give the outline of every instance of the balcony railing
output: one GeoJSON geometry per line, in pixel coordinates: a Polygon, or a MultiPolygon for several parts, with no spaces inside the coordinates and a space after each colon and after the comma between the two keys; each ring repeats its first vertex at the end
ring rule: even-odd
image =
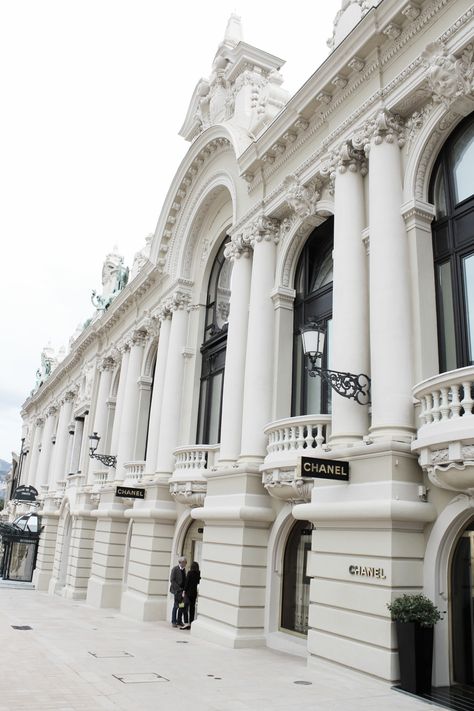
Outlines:
{"type": "Polygon", "coordinates": [[[297,456],[301,456],[304,450],[312,450],[310,452],[323,451],[323,447],[326,443],[330,433],[331,415],[323,415],[319,414],[285,419],[270,423],[264,431],[268,438],[266,463],[276,460],[293,459],[297,456]]]}
{"type": "Polygon", "coordinates": [[[174,471],[170,481],[170,493],[176,501],[190,507],[203,506],[207,488],[207,482],[204,476],[204,472],[212,468],[218,460],[220,445],[190,445],[176,449],[174,453],[176,461],[174,471]]]}
{"type": "Polygon", "coordinates": [[[473,468],[474,454],[474,367],[470,366],[433,377],[417,385],[413,392],[417,405],[419,424],[416,440],[412,443],[412,450],[418,454],[420,464],[428,473],[432,482],[442,487],[459,491],[465,491],[472,488],[474,481],[470,481],[469,471],[473,468]]]}
{"type": "Polygon", "coordinates": [[[280,500],[294,503],[310,501],[313,482],[297,476],[297,465],[299,457],[303,455],[318,455],[326,453],[324,447],[330,434],[331,422],[331,415],[312,415],[279,420],[268,425],[264,431],[268,438],[267,455],[261,468],[262,474],[262,482],[269,494],[280,500]]]}
{"type": "Polygon", "coordinates": [[[176,460],[174,471],[172,479],[179,477],[180,478],[188,476],[199,475],[204,471],[213,467],[218,457],[219,445],[191,445],[178,448],[174,453],[176,460]]]}
{"type": "Polygon", "coordinates": [[[124,464],[124,482],[137,482],[141,480],[144,474],[145,468],[145,461],[132,461],[124,464]]]}

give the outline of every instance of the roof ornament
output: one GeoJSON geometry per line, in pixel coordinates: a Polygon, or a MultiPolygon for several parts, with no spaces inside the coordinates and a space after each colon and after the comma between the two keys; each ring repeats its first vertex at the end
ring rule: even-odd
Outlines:
{"type": "Polygon", "coordinates": [[[94,289],[92,292],[91,300],[97,311],[105,311],[120,292],[128,283],[129,271],[128,267],[124,267],[124,257],[118,254],[118,249],[115,244],[112,252],[107,255],[103,265],[102,274],[102,284],[103,288],[100,296],[94,289]]]}

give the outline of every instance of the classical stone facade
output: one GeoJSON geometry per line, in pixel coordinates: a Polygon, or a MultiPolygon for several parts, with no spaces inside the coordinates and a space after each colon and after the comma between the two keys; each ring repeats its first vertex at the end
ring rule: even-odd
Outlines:
{"type": "Polygon", "coordinates": [[[242,41],[239,19],[232,16],[208,78],[198,82],[181,134],[191,145],[169,189],[154,236],[137,256],[127,284],[119,258],[121,284],[110,284],[111,272],[104,272],[104,295],[94,298],[97,314],[76,336],[63,360],[45,357],[37,386],[23,406],[25,435],[21,481],[39,489],[43,526],[35,580],[38,589],[118,610],[139,620],[170,619],[169,572],[179,553],[199,561],[202,569],[198,614],[191,633],[230,646],[265,645],[314,658],[321,657],[393,681],[398,675],[395,632],[385,605],[403,591],[424,590],[446,614],[436,629],[435,685],[444,685],[463,677],[456,650],[459,619],[456,582],[463,569],[457,560],[460,542],[468,546],[474,510],[473,359],[469,338],[474,337],[470,255],[474,250],[472,165],[474,91],[474,12],[469,0],[384,0],[380,2],[344,2],[337,17],[329,57],[291,99],[282,87],[281,60],[242,41]],[[335,392],[325,378],[308,376],[298,328],[311,319],[325,324],[327,347],[319,364],[334,371],[371,376],[371,404],[363,404],[335,392]],[[349,482],[301,477],[301,456],[349,462],[349,482]],[[100,435],[97,453],[117,456],[115,468],[89,456],[89,435],[100,435]],[[117,485],[145,489],[144,499],[117,497],[117,485]],[[459,201],[448,187],[451,178],[460,190],[459,201]]]}

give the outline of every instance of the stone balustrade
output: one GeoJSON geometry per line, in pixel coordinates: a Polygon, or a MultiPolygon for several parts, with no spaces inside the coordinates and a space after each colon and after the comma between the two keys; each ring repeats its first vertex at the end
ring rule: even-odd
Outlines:
{"type": "Polygon", "coordinates": [[[330,433],[331,415],[310,415],[279,420],[266,426],[264,431],[268,439],[267,450],[268,454],[265,460],[265,464],[278,460],[291,460],[308,450],[307,454],[314,453],[318,451],[322,452],[330,433]]]}
{"type": "Polygon", "coordinates": [[[217,460],[217,455],[219,450],[219,446],[203,445],[191,445],[193,446],[181,447],[174,451],[174,455],[176,460],[174,471],[172,479],[179,477],[201,474],[204,470],[212,468],[217,460]]]}
{"type": "Polygon", "coordinates": [[[427,472],[432,483],[446,489],[469,492],[474,489],[474,367],[471,366],[435,376],[417,385],[413,391],[419,423],[416,440],[412,443],[412,450],[418,454],[420,466],[427,472]]]}
{"type": "Polygon", "coordinates": [[[111,479],[113,474],[114,470],[108,469],[96,471],[94,473],[94,480],[93,484],[94,490],[103,486],[111,479]]]}
{"type": "Polygon", "coordinates": [[[268,453],[261,468],[263,484],[269,493],[276,498],[293,503],[300,503],[310,500],[313,482],[300,478],[298,470],[298,461],[301,456],[326,455],[325,445],[330,434],[331,422],[331,415],[310,415],[299,417],[289,418],[271,423],[264,430],[268,440],[267,449],[268,453]]]}
{"type": "Polygon", "coordinates": [[[124,464],[124,482],[137,482],[141,480],[144,475],[145,469],[145,461],[131,461],[124,464]]]}

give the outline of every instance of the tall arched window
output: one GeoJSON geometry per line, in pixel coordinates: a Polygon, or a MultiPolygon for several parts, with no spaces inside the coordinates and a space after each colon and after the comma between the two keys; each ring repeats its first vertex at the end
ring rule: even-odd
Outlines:
{"type": "Polygon", "coordinates": [[[432,228],[436,289],[440,371],[443,372],[474,364],[474,116],[472,113],[457,129],[447,141],[438,157],[433,173],[430,189],[430,199],[436,206],[436,216],[432,228]]]}
{"type": "Polygon", "coordinates": [[[292,416],[331,413],[331,388],[319,377],[309,377],[305,367],[300,331],[303,325],[311,321],[315,321],[325,324],[327,329],[325,350],[322,366],[327,368],[331,355],[333,269],[333,228],[334,220],[332,216],[315,229],[306,242],[297,266],[295,284],[296,296],[294,308],[294,325],[292,411],[292,416]]]}
{"type": "Polygon", "coordinates": [[[210,276],[207,295],[205,328],[204,333],[204,342],[201,348],[202,362],[200,394],[197,439],[197,444],[217,444],[220,440],[220,431],[224,374],[227,339],[227,332],[230,303],[230,298],[232,263],[224,258],[224,250],[230,239],[226,237],[215,259],[210,276]]]}

